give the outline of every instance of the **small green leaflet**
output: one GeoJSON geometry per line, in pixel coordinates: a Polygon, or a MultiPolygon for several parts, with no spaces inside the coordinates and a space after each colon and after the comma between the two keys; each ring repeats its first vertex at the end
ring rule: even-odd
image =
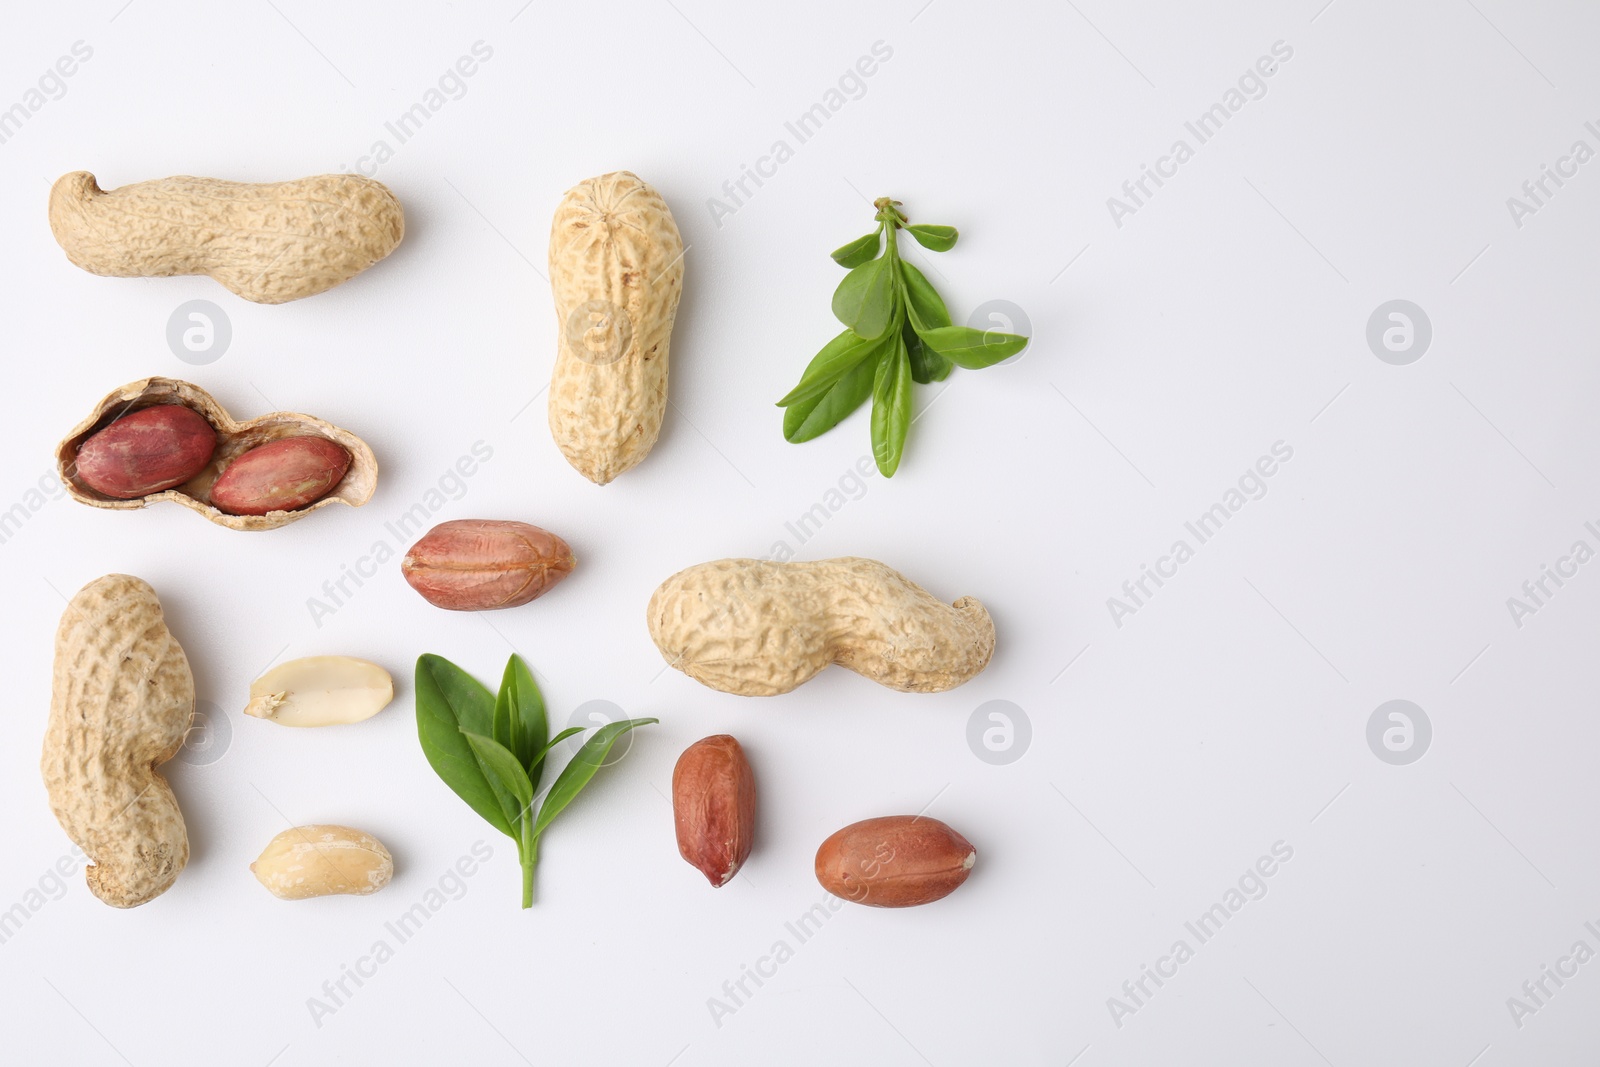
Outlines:
{"type": "Polygon", "coordinates": [[[900,265],[907,308],[912,325],[919,330],[923,330],[952,325],[945,303],[921,271],[912,264],[902,261],[900,265]]]}
{"type": "Polygon", "coordinates": [[[928,384],[932,382],[944,380],[948,376],[954,365],[947,359],[926,346],[911,324],[907,321],[902,330],[902,339],[908,353],[914,381],[919,384],[928,384]]]}
{"type": "Polygon", "coordinates": [[[883,335],[894,315],[897,286],[895,273],[886,257],[874,259],[851,270],[837,287],[831,304],[838,320],[862,338],[873,339],[883,335]]]}
{"type": "Polygon", "coordinates": [[[962,326],[948,326],[920,332],[920,336],[929,347],[959,366],[970,369],[982,369],[996,364],[1022,351],[1028,342],[1028,338],[996,331],[982,331],[962,326]]]}
{"type": "Polygon", "coordinates": [[[912,416],[913,379],[909,356],[903,343],[898,338],[894,348],[885,355],[877,369],[873,389],[873,407],[871,417],[871,432],[874,457],[878,468],[886,477],[892,477],[900,463],[912,416]]]}
{"type": "Polygon", "coordinates": [[[481,762],[460,730],[464,727],[479,733],[492,728],[494,697],[481,684],[441,657],[427,654],[419,658],[414,676],[419,737],[427,760],[445,784],[492,826],[509,836],[516,837],[500,793],[491,785],[481,762]]]}
{"type": "Polygon", "coordinates": [[[927,250],[942,253],[954,247],[960,235],[954,226],[910,223],[897,200],[882,198],[874,202],[879,229],[834,250],[831,257],[849,271],[834,291],[832,311],[846,329],[822,348],[807,366],[798,384],[777,405],[784,408],[783,433],[788,442],[800,443],[824,434],[872,397],[870,427],[875,459],[884,475],[892,477],[901,462],[912,418],[914,386],[945,380],[956,366],[976,370],[999,364],[1026,348],[1028,337],[955,325],[942,298],[917,267],[901,258],[897,235],[902,229],[927,250]]]}
{"type": "Polygon", "coordinates": [[[942,252],[950,250],[956,243],[959,234],[955,227],[940,225],[911,225],[906,227],[907,232],[922,246],[934,252],[942,252]]]}
{"type": "Polygon", "coordinates": [[[878,231],[864,236],[843,246],[831,253],[832,258],[840,265],[847,268],[853,268],[869,261],[878,256],[880,252],[882,227],[878,231]]]}
{"type": "Polygon", "coordinates": [[[615,742],[625,733],[639,726],[659,722],[654,717],[613,722],[601,727],[588,738],[558,776],[545,798],[533,830],[535,838],[541,834],[591,780],[601,767],[615,742]]]}
{"type": "Polygon", "coordinates": [[[587,729],[574,726],[549,739],[547,715],[543,699],[527,665],[515,654],[508,660],[498,695],[493,694],[460,668],[438,655],[424,654],[417,661],[415,678],[418,733],[425,757],[441,779],[485,820],[517,842],[523,874],[523,908],[531,907],[539,837],[594,777],[618,738],[635,727],[658,722],[655,718],[630,719],[605,725],[587,740],[557,778],[540,805],[536,803],[538,784],[548,755],[558,743],[587,729]]]}

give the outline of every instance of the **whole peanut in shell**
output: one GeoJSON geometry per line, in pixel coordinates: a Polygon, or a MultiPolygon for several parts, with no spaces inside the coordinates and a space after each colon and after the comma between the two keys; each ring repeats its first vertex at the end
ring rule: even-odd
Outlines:
{"type": "Polygon", "coordinates": [[[951,893],[966,880],[976,860],[976,850],[961,834],[938,820],[923,816],[888,816],[856,822],[832,834],[819,848],[815,861],[815,873],[821,885],[835,896],[868,906],[891,908],[916,906],[937,900],[951,893]]]}
{"type": "Polygon", "coordinates": [[[713,887],[719,888],[732,879],[748,857],[753,846],[756,812],[756,793],[753,771],[737,739],[726,734],[703,738],[684,751],[676,763],[671,787],[678,847],[683,858],[703,873],[713,887]]]}
{"type": "Polygon", "coordinates": [[[170,887],[189,858],[185,824],[170,786],[154,768],[177,754],[192,720],[195,688],[186,655],[166,626],[158,599],[149,585],[135,577],[113,573],[88,584],[71,599],[57,629],[50,713],[40,766],[52,810],[64,830],[92,861],[85,873],[89,890],[112,907],[130,908],[149,901],[170,887]]]}
{"type": "Polygon", "coordinates": [[[930,693],[953,689],[985,669],[993,653],[996,632],[990,615],[978,599],[964,596],[948,606],[888,566],[870,559],[847,557],[820,561],[783,563],[745,559],[726,559],[694,566],[669,577],[653,594],[646,612],[651,637],[668,663],[711,688],[738,695],[767,696],[789,692],[833,662],[898,691],[930,693]]]}
{"type": "Polygon", "coordinates": [[[93,274],[118,277],[208,275],[243,299],[274,305],[319,293],[344,282],[387,256],[403,239],[404,221],[400,203],[382,183],[356,174],[331,174],[283,182],[255,184],[184,176],[147,181],[103,192],[90,172],[76,171],[59,178],[50,193],[49,218],[52,232],[72,263],[93,274]]]}
{"type": "Polygon", "coordinates": [[[538,598],[570,573],[576,562],[569,545],[561,538],[532,524],[515,521],[465,519],[447,521],[434,527],[408,550],[402,561],[402,573],[409,584],[431,604],[445,609],[468,611],[516,607],[538,598]]]}
{"type": "Polygon", "coordinates": [[[619,171],[584,181],[567,192],[554,216],[549,247],[549,268],[558,327],[557,353],[549,395],[548,418],[554,440],[571,465],[591,481],[603,485],[640,462],[656,444],[667,401],[668,360],[672,328],[682,288],[684,247],[671,212],[657,191],[630,172],[619,171]]]}
{"type": "Polygon", "coordinates": [[[224,469],[211,488],[210,499],[215,506],[226,513],[238,515],[264,515],[276,511],[291,511],[308,505],[330,492],[344,476],[351,463],[351,454],[339,444],[319,436],[296,436],[279,439],[256,447],[238,456],[224,469]]]}
{"type": "Polygon", "coordinates": [[[134,499],[181,485],[198,475],[210,462],[217,445],[217,431],[197,411],[180,404],[161,404],[126,413],[86,439],[78,449],[74,460],[76,473],[82,483],[95,491],[116,499],[134,499]]]}

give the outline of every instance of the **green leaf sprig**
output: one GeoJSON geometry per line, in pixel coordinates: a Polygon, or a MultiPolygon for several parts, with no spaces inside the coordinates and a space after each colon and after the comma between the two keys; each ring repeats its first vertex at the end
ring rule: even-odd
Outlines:
{"type": "Polygon", "coordinates": [[[652,717],[607,723],[588,738],[558,775],[535,809],[547,757],[556,744],[586,729],[574,726],[550,738],[544,700],[526,664],[515,653],[509,658],[497,696],[451,661],[426,653],[417,660],[415,678],[418,733],[425,756],[439,777],[484,820],[516,841],[522,870],[522,908],[532,907],[534,878],[540,836],[597,773],[618,737],[636,727],[660,721],[652,717]]]}
{"type": "Polygon", "coordinates": [[[946,252],[956,244],[958,232],[953,226],[910,224],[899,202],[883,197],[876,201],[878,229],[835,250],[831,257],[849,271],[834,293],[831,309],[846,329],[826,345],[808,365],[799,383],[777,405],[785,409],[783,429],[786,439],[795,444],[810,440],[829,430],[872,397],[871,436],[876,465],[885,476],[892,477],[900,463],[911,422],[913,385],[945,380],[955,365],[974,370],[992,366],[1024,350],[1028,337],[953,325],[944,302],[920,270],[900,257],[896,234],[902,229],[929,251],[946,252]]]}

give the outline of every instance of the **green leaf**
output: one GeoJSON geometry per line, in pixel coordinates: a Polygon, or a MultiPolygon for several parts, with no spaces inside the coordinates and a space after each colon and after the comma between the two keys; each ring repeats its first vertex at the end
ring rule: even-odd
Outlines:
{"type": "Polygon", "coordinates": [[[542,760],[557,744],[589,728],[587,727],[579,726],[565,729],[549,740],[538,753],[536,758],[542,760]]]}
{"type": "Polygon", "coordinates": [[[902,338],[909,356],[914,381],[920,384],[925,384],[946,379],[953,368],[952,362],[925,346],[909,321],[902,328],[902,338]]]}
{"type": "Polygon", "coordinates": [[[959,234],[955,227],[940,225],[911,225],[904,228],[919,244],[931,251],[938,252],[947,251],[955,245],[959,234]]]}
{"type": "Polygon", "coordinates": [[[519,824],[526,818],[534,796],[534,786],[515,754],[492,738],[462,729],[462,733],[487,770],[490,777],[498,782],[517,802],[513,823],[519,824]]]}
{"type": "Polygon", "coordinates": [[[885,354],[877,369],[873,389],[873,405],[871,421],[871,433],[874,457],[881,474],[891,478],[900,464],[912,414],[913,377],[908,351],[897,334],[895,346],[885,354]]]}
{"type": "Polygon", "coordinates": [[[1028,337],[995,331],[982,331],[962,326],[948,326],[919,332],[927,345],[957,365],[970,369],[982,369],[1000,362],[1022,351],[1030,341],[1028,337]]]}
{"type": "Polygon", "coordinates": [[[840,283],[833,297],[832,309],[838,319],[862,338],[873,339],[880,337],[889,325],[894,313],[895,279],[888,257],[872,260],[851,270],[840,283]]]}
{"type": "Polygon", "coordinates": [[[951,319],[944,301],[918,268],[902,260],[900,266],[902,287],[910,321],[916,330],[922,331],[951,325],[951,319]]]}
{"type": "Polygon", "coordinates": [[[562,771],[545,797],[533,829],[533,836],[537,837],[564,810],[595,775],[618,737],[636,727],[659,722],[654,718],[641,718],[614,722],[601,727],[588,739],[562,771]]]}
{"type": "Polygon", "coordinates": [[[883,357],[883,342],[874,342],[874,354],[861,361],[823,394],[789,407],[785,412],[784,437],[792,443],[801,443],[812,439],[831,429],[862,405],[871,394],[876,370],[883,357]]]}
{"type": "Polygon", "coordinates": [[[878,256],[881,248],[881,235],[882,231],[881,226],[879,230],[850,242],[832,252],[831,257],[839,264],[847,268],[854,268],[870,261],[878,256]]]}
{"type": "Polygon", "coordinates": [[[534,766],[536,755],[546,742],[548,733],[547,713],[541,693],[526,663],[515,653],[507,661],[496,703],[493,739],[512,752],[522,767],[526,769],[536,790],[539,783],[539,771],[534,766]]]}
{"type": "Polygon", "coordinates": [[[502,800],[503,789],[490,781],[482,763],[462,731],[489,735],[492,729],[495,700],[486,688],[451,662],[431,653],[418,658],[415,673],[415,698],[419,739],[426,758],[442,781],[486,821],[508,836],[516,836],[502,800]]]}
{"type": "Polygon", "coordinates": [[[821,396],[871,353],[877,346],[877,342],[863,339],[847,328],[826,344],[807,366],[800,381],[776,406],[789,407],[821,396]]]}

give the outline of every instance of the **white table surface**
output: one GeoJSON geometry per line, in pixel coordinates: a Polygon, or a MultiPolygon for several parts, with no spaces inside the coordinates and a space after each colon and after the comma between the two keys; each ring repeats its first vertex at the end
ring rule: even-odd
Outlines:
{"type": "Polygon", "coordinates": [[[1595,1052],[1600,962],[1564,963],[1578,941],[1600,952],[1595,764],[1600,563],[1575,564],[1531,615],[1507,605],[1580,542],[1600,550],[1595,285],[1600,162],[1563,163],[1579,140],[1600,151],[1599,11],[1554,2],[834,3],[785,7],[688,0],[592,5],[196,3],[108,0],[11,10],[0,43],[0,107],[27,111],[0,147],[9,412],[0,422],[8,740],[0,791],[9,831],[0,876],[8,1061],[26,1063],[938,1064],[1569,1064],[1595,1052]],[[170,893],[127,913],[89,895],[36,772],[61,598],[107,571],[151,581],[193,665],[214,748],[166,765],[188,822],[194,856],[170,893]],[[946,597],[981,596],[1000,628],[994,663],[968,686],[937,696],[898,695],[836,668],[782,699],[719,695],[664,667],[643,625],[649,592],[679,567],[728,555],[768,556],[782,540],[801,558],[876,556],[946,597]],[[336,291],[278,308],[246,304],[207,279],[100,280],[67,265],[45,222],[49,182],[87,168],[107,186],[183,173],[265,182],[364,166],[404,201],[408,235],[393,258],[336,291]],[[605,489],[587,484],[552,447],[542,410],[557,330],[543,272],[550,215],[567,186],[624,167],[661,189],[689,245],[665,432],[648,462],[605,489]],[[305,410],[362,434],[383,463],[377,497],[267,534],[235,534],[170,504],[132,513],[88,509],[51,489],[52,445],[109,389],[152,373],[195,380],[238,415],[305,410]],[[829,249],[870,228],[869,198],[889,194],[918,219],[960,226],[961,244],[926,263],[959,320],[995,298],[1024,309],[1035,342],[1017,363],[925,388],[901,474],[853,480],[869,442],[865,413],[803,448],[784,443],[774,402],[833,331],[829,249]],[[494,681],[512,648],[534,664],[558,723],[593,700],[660,718],[546,836],[534,910],[519,912],[515,852],[430,773],[414,736],[410,665],[433,650],[494,681]],[[531,607],[474,617],[429,608],[388,564],[320,619],[310,601],[378,545],[475,444],[493,456],[436,504],[434,518],[517,517],[562,533],[582,560],[569,582],[531,607]],[[981,856],[971,882],[941,904],[897,913],[842,907],[802,941],[788,926],[825,898],[810,869],[817,843],[857,818],[922,809],[965,832],[981,856]],[[677,857],[666,793],[681,748],[716,731],[740,736],[760,776],[760,842],[743,875],[716,893],[677,857]],[[324,652],[368,656],[396,673],[396,703],[361,727],[295,732],[240,716],[248,682],[271,662],[324,652]],[[379,896],[284,904],[261,890],[245,866],[288,823],[356,824],[392,847],[398,874],[379,896]],[[192,366],[168,348],[168,316],[195,298],[222,308],[233,337],[220,359],[192,366]],[[1368,720],[1388,700],[1413,701],[1432,728],[1423,758],[1392,764],[1368,744],[1368,720]],[[1381,358],[1367,343],[1368,318],[1397,298],[1426,315],[1432,343],[1381,358]],[[387,128],[478,43],[491,53],[404,144],[387,128]],[[876,46],[887,55],[804,144],[786,129],[876,46]],[[793,153],[729,213],[708,204],[783,138],[793,153]],[[1014,708],[1010,762],[979,758],[992,700],[1014,708]],[[1186,527],[1245,478],[1237,510],[1203,543],[1186,527]],[[1107,602],[1159,563],[1172,575],[1128,614],[1107,602]],[[1226,120],[1203,143],[1186,125],[1242,87],[1226,120]],[[79,42],[93,52],[68,79],[38,81],[79,42]],[[385,926],[420,902],[430,917],[402,943],[385,926]],[[828,516],[802,545],[786,525],[821,503],[828,516]],[[371,974],[335,1005],[324,988],[358,965],[371,974]],[[1533,202],[1521,189],[1547,166],[1570,174],[1533,202]],[[1204,941],[1187,926],[1220,902],[1228,920],[1204,941]],[[447,873],[481,841],[492,855],[467,879],[447,873]],[[1145,164],[1170,175],[1130,197],[1145,164]]]}

